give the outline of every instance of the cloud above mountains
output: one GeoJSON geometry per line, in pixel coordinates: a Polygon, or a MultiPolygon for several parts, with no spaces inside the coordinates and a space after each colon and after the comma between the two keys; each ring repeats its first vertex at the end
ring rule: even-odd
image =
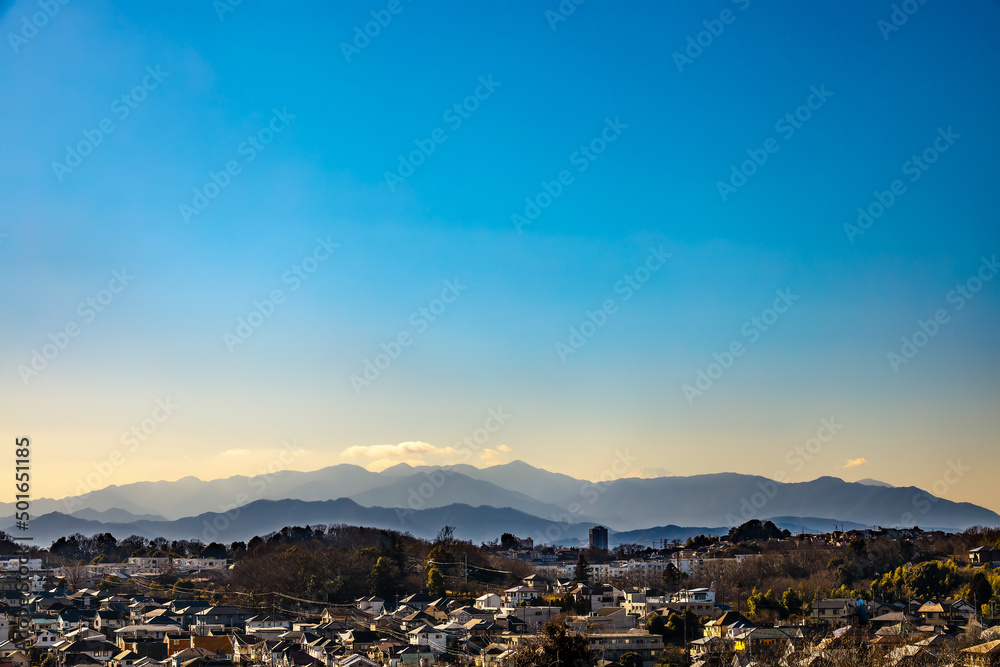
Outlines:
{"type": "MultiPolygon", "coordinates": [[[[371,445],[358,445],[350,447],[341,452],[341,458],[358,463],[373,471],[377,472],[400,463],[405,463],[412,466],[435,465],[445,466],[469,462],[467,449],[450,446],[440,447],[423,441],[409,441],[391,445],[387,444],[371,445]]],[[[512,451],[510,447],[501,444],[495,448],[480,448],[476,454],[480,462],[492,464],[498,463],[512,451]]]]}

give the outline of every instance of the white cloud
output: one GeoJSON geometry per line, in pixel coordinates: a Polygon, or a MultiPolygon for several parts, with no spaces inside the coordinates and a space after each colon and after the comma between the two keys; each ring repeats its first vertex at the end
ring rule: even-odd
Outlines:
{"type": "Polygon", "coordinates": [[[411,441],[392,445],[383,444],[377,445],[361,445],[353,446],[341,452],[341,458],[358,462],[373,471],[379,471],[400,463],[405,463],[413,466],[430,465],[449,465],[462,461],[466,455],[452,447],[439,447],[422,441],[411,441]]]}
{"type": "Polygon", "coordinates": [[[425,442],[411,441],[392,445],[376,445],[352,446],[341,453],[342,458],[357,459],[389,459],[398,460],[404,458],[408,458],[440,455],[449,456],[457,454],[457,450],[451,447],[438,447],[425,442]]]}
{"type": "MultiPolygon", "coordinates": [[[[452,446],[441,447],[420,441],[410,441],[392,445],[387,444],[371,445],[356,445],[343,450],[340,455],[342,459],[356,462],[373,471],[379,471],[400,463],[404,463],[414,466],[444,466],[467,462],[470,453],[464,447],[460,449],[452,446]]],[[[484,448],[475,453],[480,462],[494,464],[512,450],[505,445],[500,445],[496,449],[484,448]]]]}
{"type": "Polygon", "coordinates": [[[854,468],[868,465],[868,461],[863,457],[855,459],[850,459],[846,461],[842,468],[854,468]]]}

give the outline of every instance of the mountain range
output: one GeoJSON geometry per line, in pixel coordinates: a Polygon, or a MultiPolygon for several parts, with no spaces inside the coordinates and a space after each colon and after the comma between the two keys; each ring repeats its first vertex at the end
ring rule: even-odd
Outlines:
{"type": "MultiPolygon", "coordinates": [[[[482,468],[466,465],[443,467],[400,464],[377,473],[355,465],[343,464],[308,472],[287,471],[206,481],[189,476],[176,481],[143,482],[114,486],[63,499],[34,499],[32,530],[40,541],[74,533],[110,532],[120,538],[133,534],[174,539],[243,540],[289,525],[351,523],[408,531],[419,537],[432,537],[445,523],[456,526],[459,538],[488,542],[506,531],[541,542],[577,542],[597,523],[610,527],[613,543],[677,539],[700,533],[722,533],[750,518],[768,518],[793,532],[826,532],[834,526],[901,526],[961,530],[974,525],[1000,526],[999,514],[977,505],[939,498],[915,487],[894,487],[869,480],[853,483],[829,476],[807,482],[779,483],[763,477],[735,473],[650,477],[644,474],[603,482],[590,482],[516,462],[482,468]]],[[[2,503],[0,514],[13,515],[13,504],[2,503]]],[[[13,518],[0,518],[0,528],[11,529],[13,518]]]]}

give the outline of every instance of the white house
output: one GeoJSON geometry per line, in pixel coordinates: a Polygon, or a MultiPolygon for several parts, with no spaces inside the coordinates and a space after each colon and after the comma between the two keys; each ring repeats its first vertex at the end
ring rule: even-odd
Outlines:
{"type": "Polygon", "coordinates": [[[506,606],[513,607],[525,603],[530,602],[538,597],[538,592],[533,588],[525,586],[517,586],[503,590],[503,600],[506,606]]]}
{"type": "Polygon", "coordinates": [[[369,612],[373,617],[377,617],[381,615],[384,607],[384,601],[381,597],[374,596],[359,598],[356,602],[358,610],[369,612]]]}
{"type": "Polygon", "coordinates": [[[427,625],[424,625],[407,632],[408,641],[411,645],[420,646],[426,646],[436,653],[445,653],[447,646],[447,633],[427,625]]]}
{"type": "Polygon", "coordinates": [[[264,631],[289,630],[291,626],[290,620],[280,615],[265,614],[251,617],[246,620],[245,627],[246,634],[255,634],[264,631]]]}
{"type": "Polygon", "coordinates": [[[501,608],[503,602],[499,596],[492,593],[488,593],[477,598],[474,603],[475,608],[485,610],[495,611],[501,608]]]}

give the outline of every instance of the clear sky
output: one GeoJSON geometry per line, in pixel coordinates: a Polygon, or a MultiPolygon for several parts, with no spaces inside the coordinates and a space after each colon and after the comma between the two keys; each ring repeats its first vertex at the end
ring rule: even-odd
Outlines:
{"type": "Polygon", "coordinates": [[[997,509],[998,330],[997,125],[1000,4],[987,1],[918,3],[858,2],[561,3],[488,3],[367,2],[361,3],[19,1],[0,4],[0,151],[1,388],[3,433],[32,437],[35,494],[55,496],[139,480],[253,474],[269,464],[307,470],[345,461],[379,469],[397,461],[500,463],[513,459],[595,480],[622,458],[631,466],[683,475],[732,470],[805,481],[825,474],[918,486],[997,509]]]}

